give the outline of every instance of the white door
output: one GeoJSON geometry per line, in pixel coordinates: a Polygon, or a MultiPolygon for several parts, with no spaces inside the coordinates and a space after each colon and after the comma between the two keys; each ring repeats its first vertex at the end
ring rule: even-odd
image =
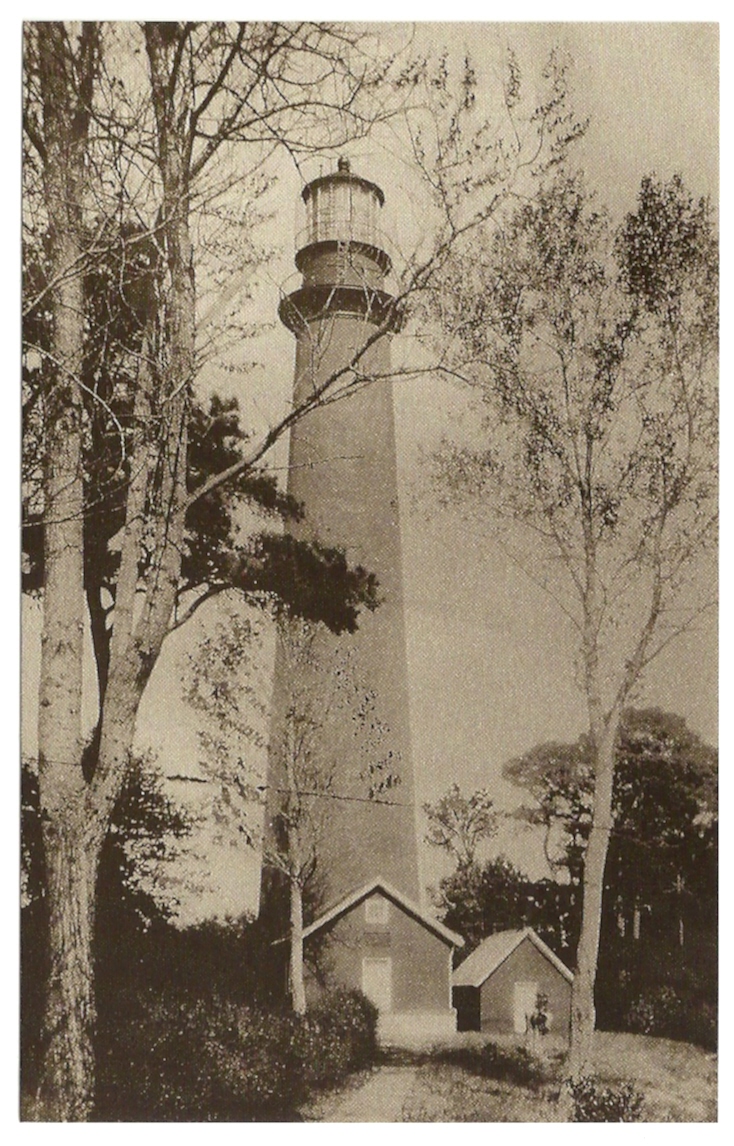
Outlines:
{"type": "Polygon", "coordinates": [[[535,1012],[538,990],[538,983],[528,981],[518,981],[514,983],[513,1008],[514,1031],[518,1034],[525,1034],[528,1029],[529,1017],[535,1012]]]}
{"type": "Polygon", "coordinates": [[[384,958],[364,957],[362,963],[362,989],[364,993],[375,1005],[380,1013],[390,1012],[392,1008],[392,967],[390,958],[384,958]]]}

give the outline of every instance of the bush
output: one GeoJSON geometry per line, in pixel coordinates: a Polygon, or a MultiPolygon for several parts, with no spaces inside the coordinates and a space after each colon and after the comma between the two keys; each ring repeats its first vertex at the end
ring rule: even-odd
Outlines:
{"type": "Polygon", "coordinates": [[[569,1083],[573,1102],[572,1122],[636,1122],[641,1120],[644,1097],[631,1083],[624,1084],[618,1088],[603,1086],[594,1077],[584,1077],[569,1083]]]}
{"type": "Polygon", "coordinates": [[[484,1077],[526,1086],[536,1085],[543,1080],[543,1070],[541,1065],[525,1047],[518,1047],[510,1049],[502,1048],[490,1042],[481,1047],[481,1059],[482,1073],[484,1077]]]}
{"type": "Polygon", "coordinates": [[[509,1082],[521,1086],[536,1087],[546,1080],[543,1064],[524,1047],[504,1048],[490,1041],[479,1048],[471,1046],[441,1051],[435,1057],[444,1062],[450,1062],[486,1079],[509,1082]]]}
{"type": "Polygon", "coordinates": [[[643,992],[634,999],[626,1014],[626,1027],[633,1032],[693,1042],[709,1050],[717,1050],[717,1017],[715,1005],[707,1002],[683,996],[671,986],[665,985],[643,992]]]}
{"type": "Polygon", "coordinates": [[[360,991],[340,989],[324,995],[316,1007],[304,1017],[298,1042],[307,1086],[316,1088],[339,1081],[349,1073],[371,1063],[377,1053],[377,1009],[360,991]]]}
{"type": "Polygon", "coordinates": [[[215,998],[205,1000],[148,992],[138,998],[126,1015],[118,1014],[114,1030],[108,1032],[104,1056],[100,1057],[97,1102],[98,1115],[106,1119],[172,1121],[247,1120],[278,1104],[296,1105],[303,1091],[291,1048],[289,1024],[285,1016],[269,1015],[215,998]]]}
{"type": "Polygon", "coordinates": [[[311,1089],[340,1081],[348,1073],[372,1060],[376,1048],[376,1010],[359,992],[336,992],[304,1017],[247,1007],[215,997],[205,999],[147,992],[119,1010],[115,1027],[100,1042],[97,1118],[108,1120],[184,1121],[255,1120],[297,1120],[297,1108],[311,1089]]]}

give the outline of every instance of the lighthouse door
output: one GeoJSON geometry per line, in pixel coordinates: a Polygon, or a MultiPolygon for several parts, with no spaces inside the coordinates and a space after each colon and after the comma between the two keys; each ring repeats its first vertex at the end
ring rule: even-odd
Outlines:
{"type": "Polygon", "coordinates": [[[392,1008],[392,964],[390,958],[384,958],[364,957],[362,963],[362,989],[364,993],[375,1005],[380,1013],[389,1013],[392,1008]]]}

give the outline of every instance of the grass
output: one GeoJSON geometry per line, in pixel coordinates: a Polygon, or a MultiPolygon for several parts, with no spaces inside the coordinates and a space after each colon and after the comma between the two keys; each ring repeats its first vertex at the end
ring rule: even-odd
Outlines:
{"type": "MultiPolygon", "coordinates": [[[[558,1100],[564,1075],[563,1055],[550,1045],[534,1064],[532,1073],[520,1080],[502,1072],[502,1058],[481,1053],[484,1040],[461,1042],[461,1035],[454,1044],[410,1053],[391,1052],[386,1062],[410,1072],[410,1083],[399,1121],[410,1122],[550,1122],[562,1120],[558,1100]]],[[[612,1087],[629,1081],[646,1096],[641,1119],[651,1122],[704,1122],[716,1120],[716,1056],[689,1044],[629,1034],[598,1032],[595,1038],[595,1067],[601,1082],[612,1087]]],[[[328,1098],[315,1118],[338,1122],[338,1098],[334,1097],[334,1110],[328,1098]]],[[[381,1120],[378,1109],[373,1120],[381,1120]]]]}
{"type": "Polygon", "coordinates": [[[527,1089],[511,1083],[489,1081],[468,1072],[460,1066],[437,1063],[418,1074],[413,1090],[404,1104],[401,1122],[549,1122],[559,1120],[557,1105],[558,1088],[527,1089]]]}
{"type": "Polygon", "coordinates": [[[645,1120],[665,1122],[698,1122],[717,1121],[717,1055],[687,1043],[624,1033],[597,1032],[595,1039],[595,1064],[600,1078],[609,1083],[632,1081],[645,1095],[645,1120]]]}

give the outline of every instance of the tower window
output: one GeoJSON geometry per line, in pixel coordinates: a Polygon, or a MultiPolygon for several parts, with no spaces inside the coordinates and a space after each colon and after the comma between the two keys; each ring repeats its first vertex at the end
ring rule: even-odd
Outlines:
{"type": "Polygon", "coordinates": [[[387,900],[380,896],[372,896],[365,901],[365,921],[369,924],[386,924],[388,920],[389,905],[387,900]]]}

